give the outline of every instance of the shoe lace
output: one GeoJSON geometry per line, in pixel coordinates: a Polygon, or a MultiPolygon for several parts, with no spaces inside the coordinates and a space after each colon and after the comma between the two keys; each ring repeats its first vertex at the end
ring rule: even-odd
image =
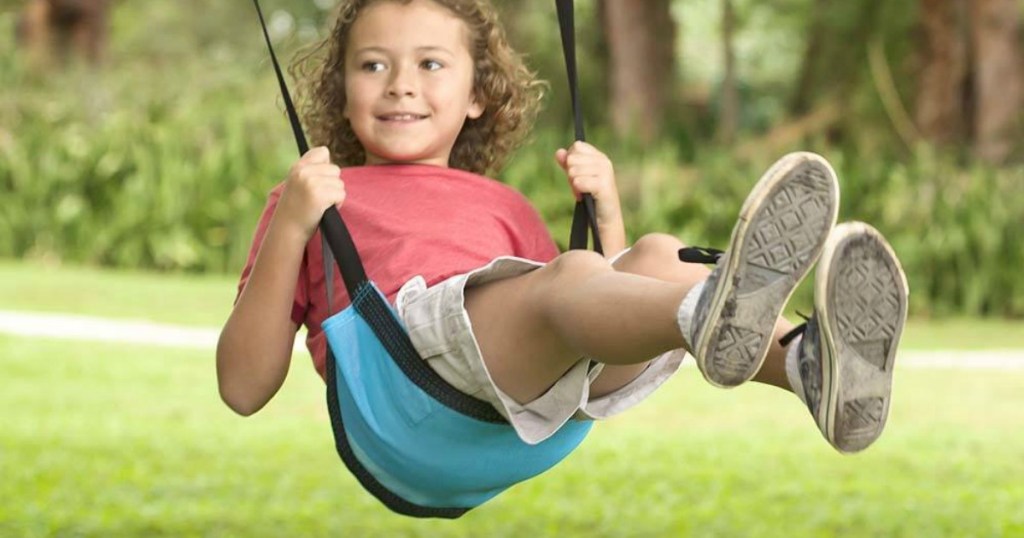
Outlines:
{"type": "Polygon", "coordinates": [[[679,250],[678,254],[680,261],[688,263],[716,264],[724,254],[724,251],[712,248],[698,247],[686,247],[679,250]]]}
{"type": "Polygon", "coordinates": [[[795,327],[780,338],[779,342],[781,346],[786,347],[797,337],[805,333],[810,317],[798,311],[795,313],[805,321],[796,327],[795,327]]]}

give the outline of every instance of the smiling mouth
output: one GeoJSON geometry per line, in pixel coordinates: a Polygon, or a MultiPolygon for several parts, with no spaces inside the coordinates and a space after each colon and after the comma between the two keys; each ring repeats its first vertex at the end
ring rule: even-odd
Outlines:
{"type": "Polygon", "coordinates": [[[428,116],[420,114],[408,113],[396,113],[394,114],[388,114],[377,116],[378,119],[382,121],[407,122],[422,120],[427,118],[428,116]]]}

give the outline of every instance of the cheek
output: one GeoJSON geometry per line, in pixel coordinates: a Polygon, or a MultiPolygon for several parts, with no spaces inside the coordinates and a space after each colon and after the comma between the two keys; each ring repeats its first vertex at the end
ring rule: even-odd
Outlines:
{"type": "Polygon", "coordinates": [[[367,93],[367,89],[364,84],[360,84],[357,78],[347,78],[345,88],[346,97],[343,112],[344,116],[349,119],[354,115],[359,115],[362,111],[366,109],[365,96],[367,93]],[[364,96],[361,101],[360,96],[364,96]]]}

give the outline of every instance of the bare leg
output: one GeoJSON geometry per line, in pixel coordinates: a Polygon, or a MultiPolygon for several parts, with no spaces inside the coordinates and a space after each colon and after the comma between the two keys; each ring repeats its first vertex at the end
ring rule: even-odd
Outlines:
{"type": "MultiPolygon", "coordinates": [[[[618,271],[646,276],[670,282],[686,284],[691,287],[706,278],[711,271],[702,265],[677,262],[677,251],[685,246],[676,237],[663,234],[649,234],[639,239],[629,252],[618,259],[613,266],[618,271]],[[666,259],[676,263],[666,263],[666,259]]],[[[791,391],[785,371],[785,358],[786,350],[777,342],[781,337],[792,329],[793,325],[781,317],[776,325],[773,341],[765,361],[758,373],[753,380],[791,391]]],[[[601,373],[591,386],[590,391],[591,397],[598,397],[612,393],[624,386],[641,374],[647,366],[649,361],[632,365],[605,365],[601,373]]]]}
{"type": "MultiPolygon", "coordinates": [[[[612,392],[636,377],[651,359],[664,352],[686,346],[676,321],[677,310],[687,292],[709,273],[704,267],[679,262],[675,253],[682,244],[672,237],[659,235],[642,238],[631,252],[621,258],[614,269],[597,254],[577,251],[564,254],[545,267],[519,277],[503,280],[467,290],[466,304],[487,368],[498,387],[517,401],[528,402],[540,396],[583,356],[591,357],[608,365],[593,387],[595,396],[612,392]]],[[[775,342],[758,380],[788,389],[784,368],[784,350],[775,342]]],[[[776,331],[780,337],[790,326],[784,322],[776,331]]]]}
{"type": "Polygon", "coordinates": [[[785,361],[787,350],[779,344],[779,340],[795,326],[784,318],[779,318],[776,324],[772,342],[765,360],[758,372],[753,378],[754,381],[775,386],[783,389],[792,392],[785,370],[785,361]]]}
{"type": "MultiPolygon", "coordinates": [[[[691,287],[706,278],[711,271],[702,265],[682,263],[678,262],[677,251],[685,246],[674,236],[662,234],[649,234],[639,239],[626,254],[622,255],[613,265],[615,270],[659,279],[664,281],[681,283],[691,287]]],[[[590,395],[595,398],[615,392],[636,378],[647,368],[649,361],[631,365],[605,365],[601,373],[590,386],[590,395]]]]}
{"type": "Polygon", "coordinates": [[[676,321],[677,308],[692,285],[676,283],[616,271],[600,256],[591,252],[573,251],[561,255],[545,267],[524,275],[468,289],[466,295],[466,306],[488,370],[499,388],[517,401],[529,402],[542,394],[584,355],[605,363],[625,365],[642,363],[667,350],[683,347],[684,342],[676,321]]]}

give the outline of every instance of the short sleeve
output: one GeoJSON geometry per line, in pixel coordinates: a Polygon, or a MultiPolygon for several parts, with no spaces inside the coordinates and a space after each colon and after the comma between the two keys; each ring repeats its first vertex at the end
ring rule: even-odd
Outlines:
{"type": "MultiPolygon", "coordinates": [[[[235,301],[236,303],[249,278],[255,261],[283,189],[283,184],[280,184],[269,192],[267,203],[260,217],[239,282],[235,301]]],[[[308,308],[308,253],[304,253],[296,285],[292,309],[290,319],[298,325],[302,325],[308,308]]]]}

